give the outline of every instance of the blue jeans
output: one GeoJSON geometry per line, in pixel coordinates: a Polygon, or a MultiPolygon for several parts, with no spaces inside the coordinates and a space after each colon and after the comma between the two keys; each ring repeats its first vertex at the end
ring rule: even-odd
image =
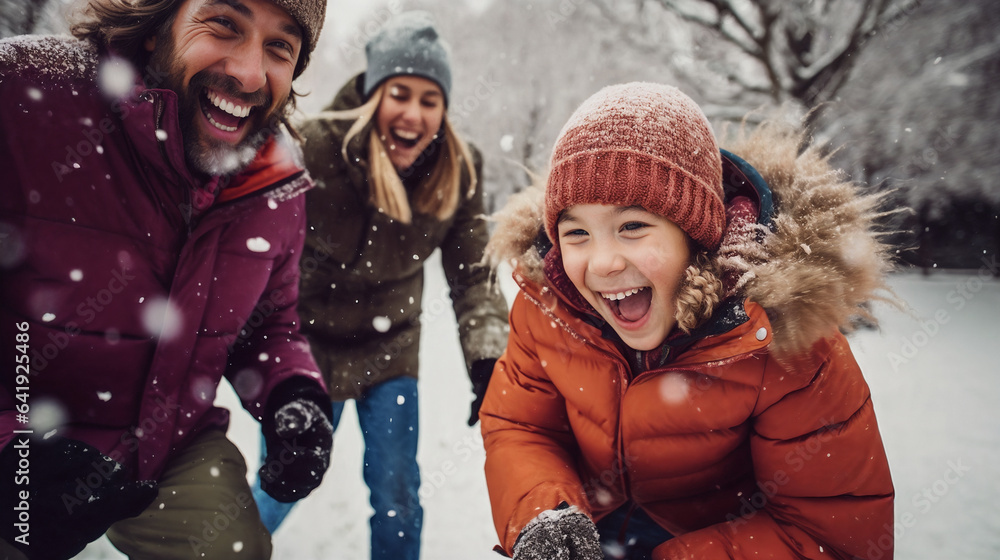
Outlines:
{"type": "MultiPolygon", "coordinates": [[[[419,556],[423,511],[419,501],[420,474],[416,459],[418,436],[418,401],[417,380],[409,377],[401,377],[386,381],[371,388],[356,401],[359,423],[365,442],[363,477],[370,491],[370,501],[375,513],[370,519],[372,560],[392,559],[417,560],[419,556]]],[[[252,490],[265,525],[273,534],[295,504],[278,502],[261,490],[259,476],[254,482],[252,490]]],[[[333,402],[333,426],[336,431],[344,408],[344,402],[333,402]]]]}
{"type": "Polygon", "coordinates": [[[632,503],[626,503],[597,522],[597,528],[606,559],[623,560],[651,560],[653,549],[674,536],[661,527],[641,509],[637,507],[629,514],[632,503]]]}

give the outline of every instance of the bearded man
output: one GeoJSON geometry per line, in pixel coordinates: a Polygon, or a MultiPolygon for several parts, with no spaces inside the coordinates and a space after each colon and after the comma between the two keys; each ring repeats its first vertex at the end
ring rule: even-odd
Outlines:
{"type": "Polygon", "coordinates": [[[267,493],[286,503],[304,497],[318,485],[328,465],[332,439],[328,397],[296,316],[300,258],[321,261],[325,255],[302,255],[305,230],[304,191],[311,187],[286,121],[294,107],[293,80],[303,71],[317,42],[325,14],[326,0],[91,0],[77,14],[71,28],[76,37],[25,36],[0,41],[0,362],[5,369],[0,377],[0,539],[0,553],[31,558],[69,558],[103,534],[129,558],[269,558],[272,548],[248,488],[244,458],[225,434],[229,413],[213,405],[220,378],[228,377],[246,409],[263,423],[268,456],[260,471],[267,493]]]}

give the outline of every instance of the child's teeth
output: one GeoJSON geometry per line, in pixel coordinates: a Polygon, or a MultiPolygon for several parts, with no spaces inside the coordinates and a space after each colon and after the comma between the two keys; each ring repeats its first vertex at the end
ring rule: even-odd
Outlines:
{"type": "Polygon", "coordinates": [[[624,299],[624,298],[635,294],[639,292],[641,288],[634,288],[624,292],[612,293],[602,293],[602,296],[606,299],[612,300],[612,301],[624,299]]]}

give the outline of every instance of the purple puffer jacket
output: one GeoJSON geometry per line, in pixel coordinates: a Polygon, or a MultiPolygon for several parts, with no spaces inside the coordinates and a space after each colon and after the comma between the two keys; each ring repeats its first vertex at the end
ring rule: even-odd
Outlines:
{"type": "Polygon", "coordinates": [[[93,46],[67,38],[21,37],[0,42],[0,364],[0,449],[10,441],[13,431],[32,427],[21,423],[17,405],[29,404],[28,416],[37,429],[52,421],[61,425],[60,434],[87,442],[124,464],[137,479],[156,479],[170,453],[209,426],[226,426],[229,412],[212,405],[223,373],[233,384],[247,409],[259,419],[270,391],[282,381],[299,375],[323,385],[305,339],[299,334],[296,304],[305,219],[303,192],[312,184],[302,168],[291,163],[277,142],[268,143],[252,166],[254,172],[233,179],[215,202],[210,189],[187,170],[173,91],[138,88],[128,100],[107,100],[96,85],[99,58],[93,46]],[[14,366],[22,352],[31,356],[29,384],[18,384],[14,366]],[[27,328],[28,346],[17,346],[17,334],[27,328]],[[224,202],[226,194],[252,192],[224,202]]]}

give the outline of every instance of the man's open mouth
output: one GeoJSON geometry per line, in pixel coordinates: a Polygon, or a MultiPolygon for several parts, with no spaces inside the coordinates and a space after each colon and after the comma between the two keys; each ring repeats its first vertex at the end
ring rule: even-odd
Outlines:
{"type": "Polygon", "coordinates": [[[651,290],[647,287],[641,287],[628,289],[621,292],[599,292],[610,310],[618,319],[628,322],[635,322],[642,318],[650,309],[652,295],[651,290]]]}
{"type": "Polygon", "coordinates": [[[224,98],[216,92],[206,88],[203,92],[201,107],[203,113],[208,121],[219,130],[226,132],[236,132],[244,120],[255,109],[251,104],[240,105],[224,98]]]}

